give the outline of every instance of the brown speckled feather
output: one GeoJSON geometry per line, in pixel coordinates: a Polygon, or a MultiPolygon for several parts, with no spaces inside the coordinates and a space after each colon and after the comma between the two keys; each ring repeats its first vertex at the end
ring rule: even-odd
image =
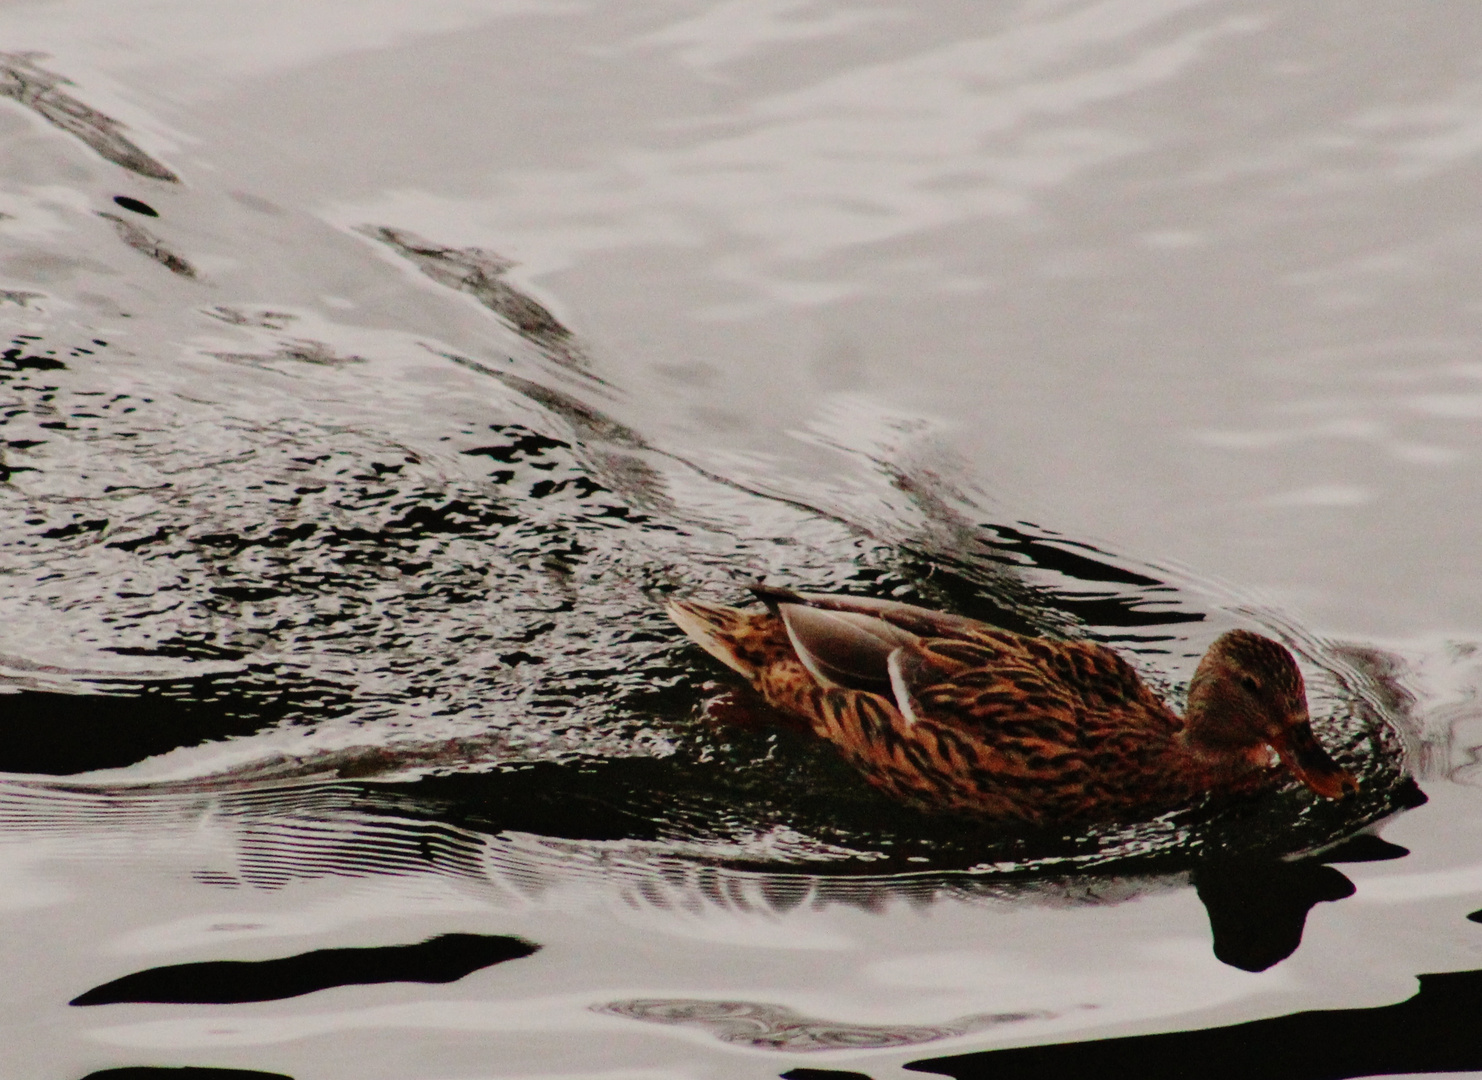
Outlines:
{"type": "MultiPolygon", "coordinates": [[[[1098,644],[1027,637],[901,604],[758,590],[769,610],[754,613],[690,602],[672,603],[669,613],[690,636],[749,680],[771,706],[807,721],[874,785],[916,806],[1041,822],[1120,817],[1183,805],[1206,791],[1251,791],[1278,781],[1270,750],[1252,743],[1217,756],[1192,751],[1182,734],[1185,726],[1121,656],[1098,644]]],[[[1296,681],[1282,668],[1272,683],[1296,681]]]]}

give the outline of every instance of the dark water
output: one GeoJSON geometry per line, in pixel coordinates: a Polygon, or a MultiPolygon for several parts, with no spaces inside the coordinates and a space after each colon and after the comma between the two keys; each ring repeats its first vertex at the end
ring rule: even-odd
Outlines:
{"type": "Polygon", "coordinates": [[[529,287],[504,252],[378,216],[343,222],[243,191],[237,178],[174,162],[64,79],[60,63],[14,52],[0,58],[6,109],[0,363],[0,871],[8,969],[27,973],[4,992],[13,1076],[371,1077],[888,1075],[902,1066],[956,1076],[1126,1074],[1326,1077],[1482,1069],[1482,1043],[1470,1029],[1481,935],[1465,918],[1482,887],[1467,730],[1476,686],[1466,639],[1393,649],[1312,633],[1275,605],[1063,528],[1040,504],[984,490],[983,470],[953,459],[932,417],[853,389],[830,397],[794,444],[739,430],[712,368],[676,365],[639,377],[529,287]],[[908,600],[1026,632],[1099,640],[1117,647],[1175,702],[1209,640],[1237,624],[1280,636],[1300,656],[1320,737],[1362,784],[1358,798],[1324,804],[1296,786],[1233,805],[1196,805],[1149,821],[1051,832],[913,812],[871,791],[826,747],[786,726],[725,723],[704,705],[732,682],[661,614],[669,595],[736,601],[756,582],[908,600]],[[687,434],[666,416],[709,417],[687,434]]]}

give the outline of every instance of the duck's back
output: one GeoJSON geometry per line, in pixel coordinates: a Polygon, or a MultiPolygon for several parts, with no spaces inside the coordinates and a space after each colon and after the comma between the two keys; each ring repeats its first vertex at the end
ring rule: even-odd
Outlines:
{"type": "Polygon", "coordinates": [[[1174,739],[1183,724],[1122,657],[1095,643],[1055,641],[987,629],[920,643],[922,656],[907,671],[916,739],[933,750],[944,743],[942,751],[927,754],[940,778],[938,800],[963,811],[985,807],[1030,820],[1063,820],[1185,800],[1206,778],[1190,775],[1174,739]]]}

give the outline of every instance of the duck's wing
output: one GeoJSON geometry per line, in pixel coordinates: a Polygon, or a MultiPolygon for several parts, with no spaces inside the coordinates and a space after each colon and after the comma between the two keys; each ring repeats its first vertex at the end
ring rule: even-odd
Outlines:
{"type": "Polygon", "coordinates": [[[773,611],[786,604],[817,610],[861,615],[884,622],[918,637],[968,639],[983,632],[994,633],[995,629],[977,620],[898,602],[855,596],[802,592],[755,584],[750,591],[773,611]]]}
{"type": "Polygon", "coordinates": [[[785,601],[775,606],[797,657],[821,686],[884,693],[890,686],[889,659],[893,652],[921,641],[918,637],[886,621],[858,612],[823,609],[785,601]]]}
{"type": "Polygon", "coordinates": [[[1041,643],[963,620],[962,636],[922,636],[898,625],[906,619],[926,630],[915,614],[936,617],[938,613],[889,602],[774,591],[767,598],[782,620],[796,656],[822,687],[867,691],[892,699],[908,725],[927,717],[940,724],[991,738],[1002,726],[1052,717],[1069,725],[1071,742],[1079,703],[1073,688],[1065,686],[1033,646],[1041,643]],[[874,612],[896,616],[888,620],[874,612]]]}

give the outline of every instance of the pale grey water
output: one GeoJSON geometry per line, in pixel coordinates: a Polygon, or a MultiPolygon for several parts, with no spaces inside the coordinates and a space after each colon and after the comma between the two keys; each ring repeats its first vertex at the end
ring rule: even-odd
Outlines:
{"type": "Polygon", "coordinates": [[[0,671],[14,689],[80,692],[102,675],[186,679],[258,665],[242,693],[301,686],[307,705],[247,720],[200,747],[178,739],[90,761],[88,782],[190,781],[232,770],[281,780],[343,767],[396,779],[518,762],[734,754],[744,806],[730,819],[692,789],[639,806],[661,824],[655,837],[550,837],[510,817],[403,820],[332,785],[284,795],[168,792],[129,804],[10,782],[3,795],[5,1015],[0,1077],[68,1079],[111,1065],[214,1065],[321,1078],[769,1076],[800,1064],[893,1076],[909,1060],[984,1047],[1198,1027],[1310,1009],[1380,1006],[1409,996],[1417,973],[1478,967],[1482,806],[1469,782],[1477,729],[1479,379],[1482,33],[1466,8],[1173,2],[979,4],[679,3],[110,3],[0,7],[0,38],[10,75],[38,70],[73,80],[59,91],[126,124],[133,171],[13,97],[0,102],[0,314],[66,362],[8,383],[0,671]],[[862,565],[915,582],[898,548],[948,555],[983,521],[1031,521],[1168,582],[1214,617],[1146,664],[1177,682],[1206,638],[1233,621],[1303,627],[1314,669],[1347,671],[1404,744],[1431,802],[1383,827],[1408,858],[1342,867],[1358,894],[1314,908],[1296,955],[1258,975],[1216,961],[1203,906],[1179,876],[1074,877],[1029,892],[901,887],[789,905],[739,869],[723,888],[693,876],[715,850],[765,861],[848,859],[859,836],[766,814],[767,758],[646,719],[690,708],[702,667],[680,669],[648,588],[727,588],[755,573],[840,586],[862,565]],[[396,983],[238,1006],[63,1005],[86,988],[146,966],[416,941],[445,930],[524,935],[545,949],[445,986],[396,983]],[[651,998],[748,1002],[885,1035],[907,1025],[942,1028],[931,1046],[776,1051],[593,1008],[651,998]],[[370,224],[491,253],[577,337],[516,336],[470,291],[361,228],[370,224]],[[472,855],[388,864],[355,852],[400,829],[472,855]],[[441,526],[361,541],[397,514],[463,501],[441,526]],[[540,483],[570,481],[504,523],[499,485],[540,483]],[[198,540],[317,527],[280,548],[198,540]],[[496,455],[527,430],[571,441],[567,449],[496,455]],[[190,263],[190,277],[144,255],[155,239],[190,263]],[[656,527],[612,527],[614,499],[656,527]],[[116,206],[116,194],[146,201],[158,220],[116,206]]]}

